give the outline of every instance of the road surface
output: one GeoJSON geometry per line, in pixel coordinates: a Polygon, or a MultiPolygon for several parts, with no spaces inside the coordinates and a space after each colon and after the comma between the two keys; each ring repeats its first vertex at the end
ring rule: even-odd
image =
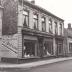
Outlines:
{"type": "Polygon", "coordinates": [[[0,69],[0,72],[72,72],[72,60],[67,60],[69,61],[65,61],[51,64],[40,66],[32,68],[26,69],[0,69]]]}

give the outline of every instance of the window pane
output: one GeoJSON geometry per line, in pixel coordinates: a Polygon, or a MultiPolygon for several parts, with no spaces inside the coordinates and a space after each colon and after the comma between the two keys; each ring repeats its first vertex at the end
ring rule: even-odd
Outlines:
{"type": "Polygon", "coordinates": [[[62,24],[60,24],[60,35],[62,35],[62,24]]]}
{"type": "Polygon", "coordinates": [[[23,26],[27,27],[28,25],[28,17],[26,16],[25,15],[24,22],[23,26]]]}
{"type": "Polygon", "coordinates": [[[57,34],[58,33],[57,22],[55,22],[55,34],[57,34]]]}
{"type": "Polygon", "coordinates": [[[26,23],[28,27],[28,16],[26,16],[26,23]]]}
{"type": "Polygon", "coordinates": [[[38,16],[39,15],[35,14],[33,16],[33,27],[34,29],[38,29],[38,16]]]}
{"type": "Polygon", "coordinates": [[[49,23],[49,32],[52,33],[52,20],[50,18],[49,23]]]}
{"type": "Polygon", "coordinates": [[[26,41],[24,42],[23,53],[23,57],[27,58],[32,57],[36,56],[35,55],[35,42],[33,41],[26,41]]]}
{"type": "Polygon", "coordinates": [[[45,17],[42,17],[42,31],[46,31],[46,26],[45,21],[45,17]]]}
{"type": "Polygon", "coordinates": [[[33,28],[36,29],[37,29],[37,23],[38,23],[36,19],[33,19],[33,24],[34,22],[33,28]]]}

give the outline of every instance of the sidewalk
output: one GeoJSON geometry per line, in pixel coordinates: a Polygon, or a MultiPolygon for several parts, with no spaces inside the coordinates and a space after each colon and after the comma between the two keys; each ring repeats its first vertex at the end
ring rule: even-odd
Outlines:
{"type": "Polygon", "coordinates": [[[58,58],[47,60],[40,61],[28,63],[22,64],[3,64],[5,63],[1,64],[3,63],[0,64],[0,68],[26,68],[24,69],[34,67],[42,65],[49,64],[62,61],[69,60],[71,60],[72,58],[72,57],[67,57],[65,58],[58,58]]]}

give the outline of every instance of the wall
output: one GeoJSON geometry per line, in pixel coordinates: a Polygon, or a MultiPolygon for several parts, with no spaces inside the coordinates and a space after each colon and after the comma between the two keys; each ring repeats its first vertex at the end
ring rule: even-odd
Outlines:
{"type": "Polygon", "coordinates": [[[2,6],[4,7],[3,12],[3,19],[2,30],[2,34],[5,35],[11,35],[17,33],[17,2],[18,4],[17,0],[2,0],[2,6]]]}
{"type": "Polygon", "coordinates": [[[2,57],[6,57],[9,58],[7,57],[12,58],[17,58],[18,50],[18,37],[17,36],[19,35],[16,34],[14,35],[6,35],[2,36],[2,46],[0,52],[0,56],[2,57]]]}

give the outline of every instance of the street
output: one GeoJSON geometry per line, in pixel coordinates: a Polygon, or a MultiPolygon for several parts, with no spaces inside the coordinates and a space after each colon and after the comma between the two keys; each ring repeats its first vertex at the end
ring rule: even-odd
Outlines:
{"type": "Polygon", "coordinates": [[[34,68],[22,69],[13,69],[15,68],[11,69],[0,69],[0,72],[72,72],[72,60],[67,60],[69,61],[65,61],[51,64],[40,66],[34,68]]]}

